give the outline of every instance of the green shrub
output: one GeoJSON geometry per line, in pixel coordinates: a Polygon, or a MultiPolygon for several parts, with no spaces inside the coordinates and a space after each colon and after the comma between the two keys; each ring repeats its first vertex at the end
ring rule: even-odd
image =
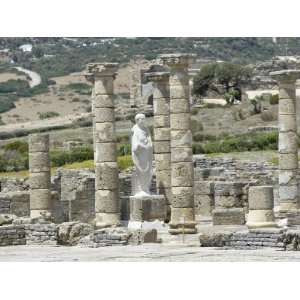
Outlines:
{"type": "Polygon", "coordinates": [[[38,113],[39,117],[41,120],[46,119],[52,118],[54,117],[58,117],[60,114],[56,112],[50,111],[49,112],[45,112],[41,113],[41,112],[38,113]]]}
{"type": "Polygon", "coordinates": [[[118,166],[120,170],[125,170],[133,166],[133,162],[131,156],[129,155],[125,155],[127,156],[118,157],[118,166]]]}
{"type": "Polygon", "coordinates": [[[17,95],[13,94],[0,94],[0,113],[2,113],[10,110],[16,107],[14,102],[18,100],[18,99],[17,95]]]}
{"type": "Polygon", "coordinates": [[[191,129],[192,133],[197,133],[195,132],[203,131],[203,127],[202,123],[198,120],[194,119],[191,119],[191,129]]]}
{"type": "Polygon", "coordinates": [[[206,135],[202,133],[198,132],[194,134],[193,137],[194,142],[198,142],[213,141],[217,140],[217,137],[212,135],[206,135]]]}
{"type": "Polygon", "coordinates": [[[210,141],[206,143],[196,144],[197,146],[193,148],[195,152],[193,153],[207,153],[205,154],[214,153],[218,153],[241,152],[247,151],[270,150],[277,150],[278,144],[278,132],[273,132],[271,133],[249,133],[241,135],[235,136],[230,136],[223,138],[221,138],[216,141],[210,141]]]}
{"type": "Polygon", "coordinates": [[[29,85],[27,81],[26,80],[16,79],[18,80],[11,79],[3,83],[2,81],[0,84],[0,93],[22,93],[24,90],[29,89],[29,85]]]}
{"type": "Polygon", "coordinates": [[[85,83],[71,83],[66,86],[65,87],[66,90],[71,90],[79,94],[84,95],[90,95],[92,90],[91,86],[85,83]]]}
{"type": "Polygon", "coordinates": [[[131,145],[129,144],[122,144],[118,145],[118,156],[122,156],[129,155],[131,152],[131,145]]]}
{"type": "Polygon", "coordinates": [[[198,108],[194,107],[191,109],[191,115],[197,115],[198,113],[198,108]]]}
{"type": "Polygon", "coordinates": [[[276,95],[272,95],[269,102],[270,102],[270,105],[277,105],[279,102],[279,94],[274,94],[276,95]]]}
{"type": "Polygon", "coordinates": [[[200,154],[204,153],[204,150],[202,145],[200,144],[195,143],[195,144],[192,145],[193,153],[194,154],[200,154]]]}
{"type": "Polygon", "coordinates": [[[3,146],[2,149],[4,149],[6,151],[17,151],[21,153],[28,153],[28,144],[27,142],[19,141],[16,141],[9,143],[3,146]]]}
{"type": "Polygon", "coordinates": [[[54,167],[59,167],[68,164],[76,162],[81,162],[86,160],[90,160],[94,158],[94,152],[93,148],[89,147],[79,147],[69,151],[63,151],[59,150],[51,151],[50,155],[51,161],[51,165],[54,167]]]}

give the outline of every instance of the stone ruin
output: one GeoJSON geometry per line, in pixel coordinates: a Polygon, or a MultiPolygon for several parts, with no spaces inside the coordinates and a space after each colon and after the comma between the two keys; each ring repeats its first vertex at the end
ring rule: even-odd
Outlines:
{"type": "Polygon", "coordinates": [[[300,221],[298,191],[298,180],[299,176],[297,150],[297,132],[295,106],[295,82],[300,76],[300,71],[290,70],[275,72],[270,75],[279,82],[279,168],[267,163],[251,162],[241,162],[231,159],[212,159],[192,154],[192,137],[190,127],[190,112],[188,67],[192,57],[184,54],[167,54],[159,57],[166,70],[147,73],[147,79],[153,83],[154,145],[154,158],[155,174],[151,190],[153,194],[162,195],[165,200],[165,205],[158,205],[150,198],[136,203],[131,196],[131,173],[119,173],[117,162],[115,126],[114,81],[118,66],[113,63],[90,63],[84,76],[94,84],[92,103],[95,172],[84,170],[60,170],[51,176],[49,153],[49,134],[34,134],[29,136],[29,179],[1,179],[0,202],[0,246],[33,244],[38,245],[60,245],[94,247],[134,244],[140,244],[148,242],[179,242],[181,236],[187,235],[194,238],[198,246],[207,247],[250,248],[273,247],[292,250],[299,250],[300,231],[298,226],[300,221]],[[140,228],[128,228],[129,221],[139,221],[140,228]],[[151,227],[142,227],[148,222],[153,223],[151,227]]]}

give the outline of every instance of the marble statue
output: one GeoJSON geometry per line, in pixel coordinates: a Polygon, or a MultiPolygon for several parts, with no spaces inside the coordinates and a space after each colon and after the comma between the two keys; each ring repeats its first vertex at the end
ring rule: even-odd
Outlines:
{"type": "Polygon", "coordinates": [[[135,197],[144,196],[150,195],[150,189],[152,177],[152,169],[153,151],[153,147],[150,132],[148,128],[145,123],[145,114],[137,114],[135,117],[136,124],[132,127],[131,132],[131,145],[132,157],[135,167],[135,171],[133,175],[132,182],[133,187],[132,192],[135,197]]]}

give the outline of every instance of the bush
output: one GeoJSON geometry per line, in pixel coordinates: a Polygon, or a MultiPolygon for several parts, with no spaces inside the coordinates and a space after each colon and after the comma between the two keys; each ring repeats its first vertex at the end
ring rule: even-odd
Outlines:
{"type": "Polygon", "coordinates": [[[125,155],[127,156],[118,157],[118,165],[120,170],[125,170],[133,166],[134,165],[132,159],[130,155],[125,155]]]}
{"type": "Polygon", "coordinates": [[[270,150],[277,150],[278,144],[278,132],[273,132],[271,133],[249,133],[241,135],[235,136],[229,136],[218,140],[200,144],[195,144],[193,147],[194,153],[202,153],[206,154],[213,153],[218,153],[241,152],[247,151],[270,150]]]}
{"type": "Polygon", "coordinates": [[[203,131],[203,127],[202,123],[198,120],[194,119],[191,119],[191,129],[192,133],[197,133],[195,132],[203,131]]]}
{"type": "Polygon", "coordinates": [[[71,90],[79,94],[84,95],[90,95],[92,90],[91,86],[85,83],[71,83],[66,86],[65,87],[66,90],[71,90]]]}
{"type": "Polygon", "coordinates": [[[274,94],[276,95],[272,95],[269,102],[270,102],[270,105],[277,105],[279,102],[279,94],[274,94]]]}
{"type": "Polygon", "coordinates": [[[196,142],[210,141],[214,141],[217,140],[217,137],[212,135],[206,135],[199,132],[193,135],[193,140],[196,142]]]}
{"type": "Polygon", "coordinates": [[[54,167],[59,167],[68,164],[76,162],[81,162],[86,160],[90,160],[94,158],[94,152],[93,148],[87,147],[79,147],[69,151],[62,151],[58,150],[54,151],[51,151],[50,155],[51,161],[51,165],[54,167]]]}
{"type": "Polygon", "coordinates": [[[0,93],[22,93],[24,90],[29,89],[29,85],[27,81],[18,79],[16,80],[15,80],[12,79],[5,82],[1,82],[0,85],[0,93]]]}
{"type": "Polygon", "coordinates": [[[131,145],[129,144],[122,144],[118,146],[118,156],[125,156],[130,154],[131,152],[131,145]]]}
{"type": "Polygon", "coordinates": [[[9,143],[3,146],[2,148],[6,151],[18,151],[20,153],[28,153],[28,144],[27,142],[19,141],[15,141],[10,143],[9,143]]]}
{"type": "Polygon", "coordinates": [[[39,117],[41,120],[46,119],[52,118],[54,117],[58,117],[60,114],[56,112],[50,111],[48,112],[42,113],[40,112],[38,113],[39,117]]]}
{"type": "Polygon", "coordinates": [[[198,108],[194,107],[191,109],[191,115],[197,115],[198,113],[198,108]]]}

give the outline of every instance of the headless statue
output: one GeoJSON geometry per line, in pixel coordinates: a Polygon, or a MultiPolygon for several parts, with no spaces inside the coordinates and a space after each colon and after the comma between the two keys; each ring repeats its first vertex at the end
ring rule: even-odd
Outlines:
{"type": "Polygon", "coordinates": [[[131,145],[132,157],[135,167],[135,172],[132,179],[133,190],[133,195],[137,197],[150,195],[150,189],[152,177],[152,171],[153,149],[152,142],[150,132],[145,123],[145,114],[137,114],[135,117],[136,124],[132,127],[131,132],[131,145]]]}

